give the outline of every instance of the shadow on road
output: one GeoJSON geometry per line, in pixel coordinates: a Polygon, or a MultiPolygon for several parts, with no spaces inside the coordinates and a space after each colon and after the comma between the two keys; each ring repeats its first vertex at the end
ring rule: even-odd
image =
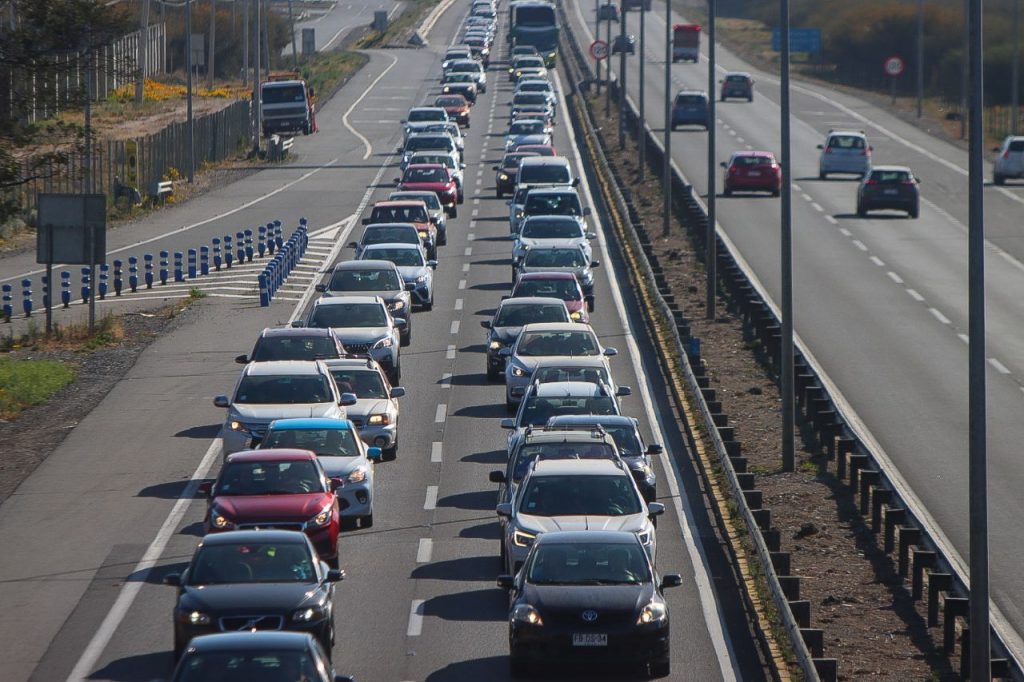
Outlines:
{"type": "Polygon", "coordinates": [[[437,501],[437,506],[470,510],[483,510],[492,511],[496,508],[497,494],[495,490],[489,490],[487,491],[480,491],[460,493],[443,497],[437,501]]]}
{"type": "Polygon", "coordinates": [[[174,664],[172,651],[168,650],[164,652],[156,652],[126,657],[114,660],[102,668],[89,675],[88,679],[108,680],[115,682],[149,682],[155,679],[165,679],[169,677],[174,664]]]}
{"type": "Polygon", "coordinates": [[[420,565],[413,570],[411,577],[415,579],[425,579],[484,582],[493,582],[501,569],[499,556],[495,552],[495,555],[466,557],[420,565]]]}
{"type": "MultiPolygon", "coordinates": [[[[424,614],[452,621],[484,621],[501,622],[506,620],[508,599],[505,591],[494,586],[493,588],[467,591],[452,594],[440,595],[427,600],[424,605],[424,614]]],[[[480,678],[471,677],[462,679],[489,679],[485,677],[480,678]]]]}

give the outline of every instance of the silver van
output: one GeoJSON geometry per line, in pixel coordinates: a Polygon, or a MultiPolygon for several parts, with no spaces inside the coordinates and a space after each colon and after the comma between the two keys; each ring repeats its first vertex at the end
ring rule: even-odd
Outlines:
{"type": "Polygon", "coordinates": [[[548,157],[538,157],[526,157],[521,161],[517,177],[517,185],[566,185],[576,187],[579,183],[579,179],[574,177],[569,160],[565,157],[558,156],[548,157]]]}

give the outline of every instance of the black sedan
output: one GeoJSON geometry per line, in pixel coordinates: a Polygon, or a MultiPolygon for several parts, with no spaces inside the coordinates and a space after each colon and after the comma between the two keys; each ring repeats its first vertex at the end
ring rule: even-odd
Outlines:
{"type": "Polygon", "coordinates": [[[520,162],[524,158],[540,155],[534,152],[509,152],[504,154],[501,163],[492,167],[496,172],[495,180],[496,184],[496,197],[501,198],[506,194],[513,194],[517,183],[517,178],[520,162]]]}
{"type": "Polygon", "coordinates": [[[588,530],[544,533],[536,539],[522,568],[516,576],[498,576],[498,586],[510,590],[510,668],[513,675],[527,674],[533,666],[556,661],[604,666],[625,661],[640,666],[651,677],[664,677],[670,674],[669,612],[662,594],[664,588],[679,586],[682,581],[680,575],[667,575],[659,580],[638,537],[632,532],[588,530]]]}
{"type": "Polygon", "coordinates": [[[856,212],[858,216],[865,217],[869,211],[887,209],[905,211],[911,219],[919,216],[919,194],[918,185],[921,181],[916,178],[908,167],[892,166],[875,166],[864,178],[858,187],[856,212]]]}
{"type": "Polygon", "coordinates": [[[305,534],[297,531],[248,530],[207,535],[197,548],[189,565],[183,573],[166,575],[164,583],[178,588],[178,599],[173,613],[175,657],[181,656],[192,637],[213,633],[258,630],[296,630],[312,633],[327,652],[331,651],[334,638],[333,596],[335,583],[344,577],[341,571],[328,569],[305,534]]]}
{"type": "Polygon", "coordinates": [[[631,55],[635,54],[636,48],[636,38],[631,34],[620,34],[614,37],[612,43],[612,54],[616,54],[624,52],[631,55]]]}
{"type": "Polygon", "coordinates": [[[355,682],[354,678],[334,673],[324,651],[313,637],[306,633],[284,632],[254,632],[246,631],[206,635],[193,639],[174,671],[172,682],[207,682],[212,679],[221,682],[252,682],[256,680],[304,680],[310,682],[355,682]]]}
{"type": "Polygon", "coordinates": [[[511,347],[517,339],[524,325],[533,323],[552,322],[571,322],[567,307],[561,299],[542,297],[518,297],[504,299],[496,311],[492,319],[481,321],[481,326],[489,331],[487,336],[486,367],[488,380],[497,381],[504,375],[506,360],[500,353],[501,349],[511,347]]]}

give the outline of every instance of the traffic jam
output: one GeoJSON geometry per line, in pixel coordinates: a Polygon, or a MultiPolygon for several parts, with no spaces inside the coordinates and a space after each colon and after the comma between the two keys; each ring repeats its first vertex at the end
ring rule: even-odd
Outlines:
{"type": "Polygon", "coordinates": [[[683,584],[680,575],[657,572],[657,518],[664,513],[652,460],[663,446],[645,441],[638,418],[624,413],[619,400],[633,391],[615,380],[613,360],[619,351],[599,338],[589,322],[596,313],[595,280],[603,275],[596,253],[598,230],[572,163],[552,145],[559,103],[553,53],[526,42],[527,29],[554,25],[555,7],[543,0],[516,0],[502,13],[521,33],[498,40],[499,13],[492,0],[476,0],[441,65],[438,84],[430,98],[404,115],[394,189],[368,209],[346,251],[352,256],[333,264],[316,288],[317,298],[291,325],[265,329],[236,363],[241,367],[231,391],[212,400],[223,412],[223,462],[215,479],[198,487],[207,502],[202,539],[185,568],[164,578],[178,593],[173,619],[174,680],[347,680],[332,669],[338,584],[345,577],[345,533],[374,526],[376,468],[424,453],[400,425],[402,402],[416,390],[402,385],[402,350],[412,344],[419,317],[434,310],[434,274],[466,195],[466,131],[475,123],[474,109],[498,78],[513,87],[502,156],[493,166],[496,197],[507,200],[510,268],[506,294],[495,291],[493,314],[481,321],[486,347],[479,361],[509,415],[492,426],[507,432],[507,461],[488,475],[497,493],[500,570],[493,582],[508,593],[508,666],[513,677],[527,676],[554,663],[623,664],[649,678],[670,674],[669,612],[663,591],[683,584]]]}

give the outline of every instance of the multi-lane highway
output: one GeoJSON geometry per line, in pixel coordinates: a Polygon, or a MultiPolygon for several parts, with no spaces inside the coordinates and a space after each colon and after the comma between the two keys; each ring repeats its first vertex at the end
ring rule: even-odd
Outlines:
{"type": "MultiPolygon", "coordinates": [[[[962,558],[967,556],[967,156],[964,150],[933,137],[868,103],[820,85],[797,82],[792,91],[793,214],[795,279],[795,322],[797,333],[848,402],[962,558]],[[873,163],[909,165],[921,180],[921,218],[909,221],[894,213],[855,216],[856,181],[837,178],[818,180],[818,150],[830,128],[864,130],[874,148],[873,163]]],[[[1024,500],[1015,490],[1024,473],[1018,445],[1024,438],[1024,343],[1019,331],[1024,305],[1019,293],[1024,282],[1024,188],[1018,186],[985,187],[987,233],[989,468],[993,600],[1017,632],[1024,632],[1024,573],[1016,552],[1024,543],[1024,500]]],[[[728,71],[750,71],[756,80],[754,100],[717,103],[718,161],[725,161],[733,150],[779,150],[779,81],[718,46],[716,82],[728,71]]],[[[779,295],[778,200],[766,197],[718,197],[718,224],[776,301],[779,295]]],[[[655,2],[646,22],[646,111],[651,129],[663,129],[665,2],[655,2]]],[[[702,196],[707,195],[706,136],[700,129],[681,130],[673,135],[673,158],[702,196]]],[[[705,43],[699,65],[678,63],[672,67],[673,89],[706,89],[716,97],[719,85],[708,88],[705,43]]],[[[573,3],[567,6],[573,30],[585,46],[592,40],[594,9],[589,3],[573,3]]],[[[630,58],[627,66],[629,95],[638,102],[638,59],[630,58]]],[[[629,13],[629,31],[639,36],[639,14],[629,13]]],[[[684,17],[673,11],[671,23],[684,22],[684,17]]]]}
{"type": "MultiPolygon", "coordinates": [[[[0,506],[0,544],[17,551],[0,552],[0,679],[12,682],[92,679],[143,682],[170,674],[173,590],[160,584],[164,574],[182,569],[202,532],[205,503],[196,492],[197,483],[217,473],[222,445],[215,437],[224,413],[212,406],[212,397],[228,391],[238,373],[233,357],[249,351],[259,329],[299,317],[311,296],[266,307],[229,298],[206,298],[174,329],[148,347],[125,379],[74,428],[59,448],[0,506]]],[[[340,561],[348,576],[338,589],[336,667],[366,681],[500,680],[508,677],[506,595],[493,582],[499,571],[495,488],[486,475],[504,462],[505,435],[497,421],[505,415],[503,386],[485,380],[482,321],[508,289],[509,248],[506,203],[494,196],[492,166],[501,155],[511,89],[497,60],[491,67],[488,92],[476,105],[466,144],[466,203],[449,226],[449,245],[440,249],[434,311],[416,313],[414,343],[403,350],[401,445],[397,460],[376,466],[375,526],[342,535],[340,561]]],[[[291,225],[303,214],[316,234],[311,247],[330,261],[348,239],[368,202],[386,196],[397,173],[393,152],[402,135],[398,123],[409,107],[431,100],[438,89],[440,56],[467,8],[459,1],[435,25],[429,49],[371,53],[370,62],[322,111],[316,136],[296,139],[296,163],[258,173],[109,235],[111,251],[148,239],[153,250],[176,248],[279,216],[291,225]]],[[[657,379],[642,361],[646,341],[627,288],[619,286],[615,250],[601,231],[594,326],[604,344],[620,348],[612,368],[618,383],[634,386],[623,411],[640,418],[648,441],[667,443],[667,453],[656,462],[660,499],[669,507],[658,528],[658,570],[683,574],[684,588],[666,593],[671,609],[674,680],[761,680],[761,667],[700,491],[685,463],[686,451],[659,399],[657,379]]],[[[580,168],[563,102],[554,144],[580,168]]],[[[3,261],[3,278],[34,268],[26,256],[3,261]]]]}

